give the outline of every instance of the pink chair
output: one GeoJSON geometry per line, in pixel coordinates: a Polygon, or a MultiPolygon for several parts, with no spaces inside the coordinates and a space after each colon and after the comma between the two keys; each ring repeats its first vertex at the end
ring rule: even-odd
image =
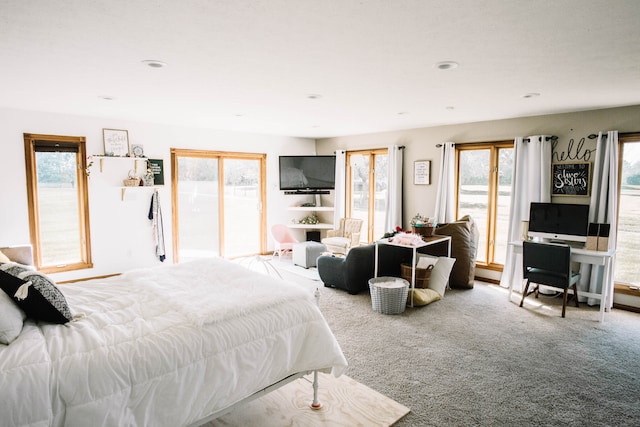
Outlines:
{"type": "Polygon", "coordinates": [[[286,225],[282,224],[276,224],[272,226],[271,231],[272,236],[275,242],[275,249],[273,253],[273,257],[277,254],[280,260],[282,255],[290,254],[292,253],[293,245],[299,241],[291,234],[290,229],[286,225]]]}

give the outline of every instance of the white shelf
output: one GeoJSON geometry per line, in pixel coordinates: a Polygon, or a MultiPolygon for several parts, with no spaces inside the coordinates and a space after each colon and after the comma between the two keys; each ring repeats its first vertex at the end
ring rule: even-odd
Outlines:
{"type": "Polygon", "coordinates": [[[144,186],[122,186],[120,187],[121,191],[121,200],[124,201],[125,199],[125,195],[127,190],[133,190],[135,191],[143,189],[156,189],[162,186],[146,186],[142,185],[144,186]]]}
{"type": "Polygon", "coordinates": [[[134,161],[134,167],[137,173],[137,162],[140,161],[147,161],[147,158],[137,157],[114,156],[94,155],[92,155],[93,158],[99,160],[100,166],[99,170],[103,173],[104,161],[106,159],[116,159],[123,160],[134,161]]]}
{"type": "Polygon", "coordinates": [[[290,228],[301,229],[332,229],[334,228],[333,224],[321,223],[317,223],[319,224],[288,224],[289,229],[290,228]]]}

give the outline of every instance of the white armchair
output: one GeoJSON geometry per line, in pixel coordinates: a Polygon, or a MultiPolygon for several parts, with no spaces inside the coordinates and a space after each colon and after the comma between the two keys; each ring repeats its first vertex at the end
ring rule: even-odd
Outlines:
{"type": "Polygon", "coordinates": [[[339,228],[335,230],[328,230],[326,238],[322,239],[322,243],[326,245],[328,251],[333,253],[344,254],[346,255],[350,248],[359,245],[362,225],[363,221],[361,219],[343,218],[340,221],[339,228]]]}

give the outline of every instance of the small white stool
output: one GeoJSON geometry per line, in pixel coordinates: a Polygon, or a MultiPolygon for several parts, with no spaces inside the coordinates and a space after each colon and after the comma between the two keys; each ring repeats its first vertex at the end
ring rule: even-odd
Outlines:
{"type": "Polygon", "coordinates": [[[293,253],[292,258],[293,264],[306,268],[315,267],[317,266],[317,259],[322,253],[326,251],[326,246],[321,243],[313,241],[307,241],[305,242],[297,243],[293,245],[293,253]]]}

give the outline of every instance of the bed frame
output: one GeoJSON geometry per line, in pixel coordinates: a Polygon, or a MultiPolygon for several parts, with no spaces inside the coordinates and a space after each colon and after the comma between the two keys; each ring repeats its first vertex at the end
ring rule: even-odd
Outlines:
{"type": "MultiPolygon", "coordinates": [[[[312,372],[308,371],[306,372],[296,373],[263,389],[258,391],[242,400],[226,408],[220,410],[188,426],[189,427],[198,427],[205,423],[212,421],[234,410],[239,407],[263,396],[287,384],[300,378],[305,379],[304,376],[312,372]]],[[[309,405],[311,409],[318,410],[322,408],[322,404],[318,401],[318,390],[319,386],[318,377],[318,371],[313,371],[314,377],[312,385],[313,389],[313,400],[309,405]]]]}

